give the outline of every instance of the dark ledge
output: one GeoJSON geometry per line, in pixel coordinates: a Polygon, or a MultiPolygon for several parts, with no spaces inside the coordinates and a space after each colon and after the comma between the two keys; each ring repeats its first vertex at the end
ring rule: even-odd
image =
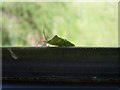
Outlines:
{"type": "Polygon", "coordinates": [[[119,48],[81,48],[77,47],[73,48],[60,47],[62,48],[56,47],[48,47],[44,48],[36,47],[2,47],[2,75],[3,83],[6,82],[29,82],[50,83],[48,82],[52,83],[77,84],[103,84],[118,85],[120,82],[119,74],[119,70],[120,66],[119,65],[118,54],[119,48]]]}

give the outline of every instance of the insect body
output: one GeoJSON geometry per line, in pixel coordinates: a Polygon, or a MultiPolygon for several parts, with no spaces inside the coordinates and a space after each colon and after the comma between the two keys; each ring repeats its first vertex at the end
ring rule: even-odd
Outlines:
{"type": "Polygon", "coordinates": [[[59,37],[56,35],[50,40],[47,40],[47,37],[45,35],[45,31],[43,29],[43,33],[45,41],[42,42],[41,46],[44,47],[45,46],[46,47],[48,45],[54,45],[59,47],[72,46],[76,46],[74,44],[67,40],[59,37]]]}
{"type": "Polygon", "coordinates": [[[63,39],[59,37],[56,35],[50,40],[46,42],[51,45],[55,45],[60,47],[64,46],[62,47],[67,46],[76,46],[74,44],[65,39],[63,39]]]}

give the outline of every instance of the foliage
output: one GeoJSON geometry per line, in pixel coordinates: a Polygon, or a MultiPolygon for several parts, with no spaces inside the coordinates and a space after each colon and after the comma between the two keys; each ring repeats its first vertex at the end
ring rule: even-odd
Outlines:
{"type": "Polygon", "coordinates": [[[35,2],[27,2],[15,3],[17,2],[12,3],[8,2],[8,3],[3,2],[0,6],[0,14],[2,11],[2,42],[3,46],[29,46],[34,45],[40,40],[44,39],[43,36],[43,29],[45,29],[46,34],[47,38],[51,38],[55,35],[65,38],[70,41],[74,43],[78,46],[117,46],[118,39],[117,38],[117,3],[90,3],[60,2],[45,2],[39,2],[41,3],[35,2]]]}

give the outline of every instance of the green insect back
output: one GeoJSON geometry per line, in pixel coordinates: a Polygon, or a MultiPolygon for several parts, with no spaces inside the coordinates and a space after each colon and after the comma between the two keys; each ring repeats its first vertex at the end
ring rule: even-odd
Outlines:
{"type": "Polygon", "coordinates": [[[74,44],[65,39],[63,39],[59,37],[56,35],[50,40],[46,42],[49,44],[54,45],[62,47],[67,46],[76,46],[74,44]]]}

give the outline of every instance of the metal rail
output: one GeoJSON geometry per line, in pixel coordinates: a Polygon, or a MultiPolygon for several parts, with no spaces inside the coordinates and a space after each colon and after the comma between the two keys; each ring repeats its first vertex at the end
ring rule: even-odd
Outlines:
{"type": "Polygon", "coordinates": [[[41,48],[39,47],[2,47],[2,65],[3,83],[6,82],[25,82],[44,83],[62,84],[71,85],[94,85],[92,84],[100,85],[104,84],[109,85],[119,85],[120,80],[119,75],[119,70],[120,66],[119,65],[118,52],[119,52],[118,48],[82,48],[76,47],[78,48],[54,47],[41,48]]]}

